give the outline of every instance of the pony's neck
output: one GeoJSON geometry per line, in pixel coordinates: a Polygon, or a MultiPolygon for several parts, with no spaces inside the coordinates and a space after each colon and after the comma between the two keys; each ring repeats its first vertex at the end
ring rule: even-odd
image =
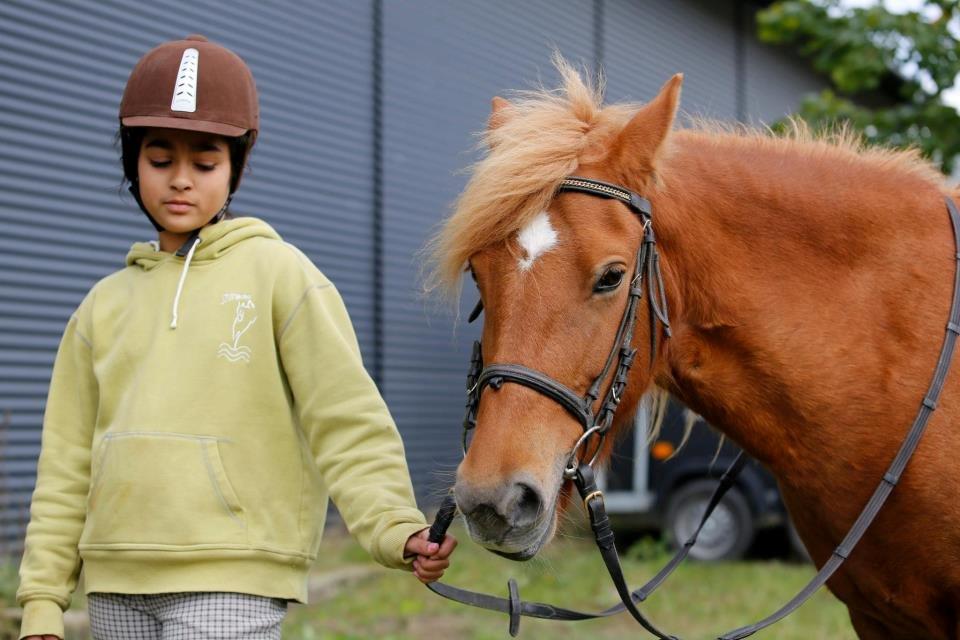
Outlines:
{"type": "Polygon", "coordinates": [[[949,286],[952,238],[938,185],[921,173],[858,159],[848,150],[814,152],[803,146],[694,133],[677,133],[662,166],[660,187],[650,193],[675,332],[666,349],[656,380],[782,476],[792,474],[798,482],[826,471],[823,465],[850,465],[870,451],[883,460],[907,427],[933,371],[950,301],[949,286]]]}

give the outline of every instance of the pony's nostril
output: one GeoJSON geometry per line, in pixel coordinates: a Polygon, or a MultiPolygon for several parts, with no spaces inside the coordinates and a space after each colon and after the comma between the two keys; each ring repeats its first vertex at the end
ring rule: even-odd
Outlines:
{"type": "Polygon", "coordinates": [[[516,481],[485,487],[477,487],[461,483],[456,488],[457,503],[473,531],[488,539],[500,539],[515,529],[524,530],[537,525],[541,518],[544,504],[541,493],[535,484],[523,481],[516,481]]]}
{"type": "Polygon", "coordinates": [[[542,502],[539,492],[530,485],[523,483],[518,483],[515,485],[517,498],[516,503],[512,512],[512,525],[519,527],[528,526],[536,522],[541,512],[542,502]]]}
{"type": "Polygon", "coordinates": [[[467,514],[472,523],[481,530],[490,533],[499,535],[503,533],[508,527],[506,520],[501,516],[493,506],[486,504],[482,504],[477,506],[467,514]]]}

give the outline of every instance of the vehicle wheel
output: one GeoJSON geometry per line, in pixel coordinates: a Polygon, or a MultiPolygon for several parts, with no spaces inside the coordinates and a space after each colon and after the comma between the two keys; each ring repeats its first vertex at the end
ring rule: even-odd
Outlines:
{"type": "MultiPolygon", "coordinates": [[[[755,533],[752,515],[748,504],[742,493],[735,488],[731,488],[718,505],[700,533],[697,541],[690,551],[690,557],[702,561],[734,560],[742,557],[752,542],[755,533]]],[[[699,479],[680,486],[669,498],[664,525],[664,532],[673,549],[679,549],[694,532],[717,485],[717,480],[699,479]]]]}

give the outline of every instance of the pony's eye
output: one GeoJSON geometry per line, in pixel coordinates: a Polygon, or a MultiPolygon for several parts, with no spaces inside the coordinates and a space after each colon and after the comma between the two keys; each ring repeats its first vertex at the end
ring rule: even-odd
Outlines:
{"type": "Polygon", "coordinates": [[[603,293],[613,291],[621,284],[625,271],[619,268],[611,268],[604,272],[595,285],[594,290],[595,293],[603,293]]]}

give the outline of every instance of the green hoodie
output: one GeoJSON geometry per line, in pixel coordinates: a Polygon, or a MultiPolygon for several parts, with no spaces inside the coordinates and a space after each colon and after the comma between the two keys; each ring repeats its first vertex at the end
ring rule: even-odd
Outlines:
{"type": "Polygon", "coordinates": [[[133,245],[125,268],[95,284],[68,323],[54,367],[44,421],[41,450],[17,598],[25,610],[20,634],[64,634],[62,617],[83,565],[86,591],[137,594],[189,591],[233,591],[306,602],[306,574],[318,551],[329,495],[334,501],[351,532],[379,563],[396,568],[407,565],[402,553],[407,538],[427,525],[416,507],[399,434],[384,403],[363,365],[350,320],[337,290],[306,257],[261,220],[240,217],[204,228],[193,253],[185,258],[160,251],[151,242],[133,245]]]}

